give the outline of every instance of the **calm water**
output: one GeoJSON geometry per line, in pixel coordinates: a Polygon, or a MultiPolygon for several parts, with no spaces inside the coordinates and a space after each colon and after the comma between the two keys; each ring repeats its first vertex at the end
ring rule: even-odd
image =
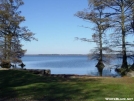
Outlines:
{"type": "MultiPolygon", "coordinates": [[[[98,61],[91,60],[86,56],[65,56],[61,55],[61,56],[59,55],[55,56],[35,55],[27,55],[22,58],[22,59],[24,63],[25,64],[26,64],[25,68],[30,69],[49,69],[51,70],[51,74],[73,74],[86,75],[90,74],[88,75],[98,75],[98,72],[96,67],[95,66],[97,62],[98,61]]],[[[103,71],[103,75],[105,76],[108,75],[112,76],[113,75],[118,75],[113,71],[115,70],[111,70],[111,71],[110,73],[109,65],[105,64],[106,66],[103,71]]],[[[113,63],[115,63],[114,61],[113,63]]]]}

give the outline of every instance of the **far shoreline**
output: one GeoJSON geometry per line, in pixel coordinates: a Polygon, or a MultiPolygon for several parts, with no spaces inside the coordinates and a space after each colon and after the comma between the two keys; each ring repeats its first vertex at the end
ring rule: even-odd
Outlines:
{"type": "Polygon", "coordinates": [[[33,56],[31,55],[40,56],[88,56],[88,54],[26,54],[23,56],[33,56]]]}

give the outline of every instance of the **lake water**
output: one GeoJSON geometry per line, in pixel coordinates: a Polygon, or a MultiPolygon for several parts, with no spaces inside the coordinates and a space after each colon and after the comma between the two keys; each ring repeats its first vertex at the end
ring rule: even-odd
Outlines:
{"type": "MultiPolygon", "coordinates": [[[[75,55],[77,56],[71,55],[73,56],[69,55],[27,55],[22,58],[23,63],[27,65],[24,67],[27,69],[49,69],[51,70],[51,74],[72,74],[87,75],[91,75],[95,76],[98,75],[98,72],[96,67],[95,66],[97,62],[98,61],[91,60],[86,56],[82,55],[79,56],[75,55]]],[[[109,70],[110,65],[104,64],[106,65],[103,71],[103,76],[110,76],[117,75],[117,74],[114,70],[114,69],[109,70]]],[[[119,62],[120,61],[112,62],[113,63],[119,62]]]]}

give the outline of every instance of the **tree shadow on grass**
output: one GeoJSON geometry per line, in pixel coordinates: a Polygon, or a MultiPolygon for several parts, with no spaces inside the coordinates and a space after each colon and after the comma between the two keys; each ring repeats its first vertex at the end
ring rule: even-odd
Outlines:
{"type": "Polygon", "coordinates": [[[30,99],[34,99],[40,101],[68,101],[81,100],[85,100],[90,98],[94,98],[95,94],[99,94],[102,93],[101,88],[93,89],[89,90],[95,85],[92,83],[99,83],[101,79],[72,79],[66,78],[42,77],[23,71],[19,71],[9,70],[7,71],[0,71],[0,90],[1,90],[0,94],[0,98],[2,99],[6,99],[6,101],[12,98],[18,98],[23,99],[25,98],[29,100],[30,99]]]}

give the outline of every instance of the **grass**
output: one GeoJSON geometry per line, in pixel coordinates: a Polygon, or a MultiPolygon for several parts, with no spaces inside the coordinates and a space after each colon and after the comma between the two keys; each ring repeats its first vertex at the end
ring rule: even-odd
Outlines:
{"type": "Polygon", "coordinates": [[[51,77],[43,77],[29,73],[25,71],[5,70],[6,71],[2,70],[0,72],[0,100],[10,101],[8,100],[16,101],[13,99],[17,99],[17,101],[30,101],[34,100],[39,101],[105,101],[105,98],[134,98],[134,78],[130,78],[126,77],[122,78],[80,78],[75,79],[51,77]]]}

